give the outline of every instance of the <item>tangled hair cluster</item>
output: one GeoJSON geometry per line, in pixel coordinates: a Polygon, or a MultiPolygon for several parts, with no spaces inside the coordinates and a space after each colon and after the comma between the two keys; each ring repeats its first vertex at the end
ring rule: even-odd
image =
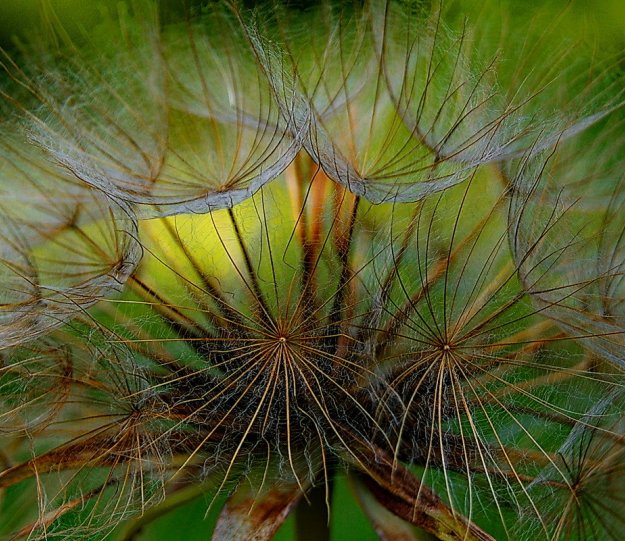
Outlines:
{"type": "Polygon", "coordinates": [[[504,34],[516,49],[504,48],[488,17],[459,21],[454,7],[373,0],[362,5],[278,6],[250,11],[237,4],[212,3],[177,20],[165,21],[152,2],[140,2],[105,19],[87,35],[70,37],[52,21],[47,36],[2,56],[0,168],[0,441],[3,539],[134,539],[155,518],[203,494],[209,507],[221,506],[212,539],[270,539],[295,508],[299,539],[324,539],[326,524],[305,527],[332,507],[334,478],[344,473],[358,502],[382,539],[420,539],[419,529],[443,540],[538,539],[616,541],[623,534],[625,334],[625,194],[621,59],[588,55],[580,44],[568,49],[544,31],[535,39],[526,26],[504,34]],[[549,63],[536,53],[549,49],[549,63]]]}

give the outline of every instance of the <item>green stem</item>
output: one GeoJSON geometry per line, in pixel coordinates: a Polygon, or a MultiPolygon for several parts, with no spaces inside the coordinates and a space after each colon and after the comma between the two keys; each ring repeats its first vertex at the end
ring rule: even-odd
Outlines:
{"type": "Polygon", "coordinates": [[[295,510],[295,517],[296,541],[330,541],[330,523],[329,508],[331,505],[331,501],[326,501],[327,498],[332,499],[332,481],[328,487],[323,484],[319,484],[307,493],[307,499],[302,499],[297,506],[295,510]]]}

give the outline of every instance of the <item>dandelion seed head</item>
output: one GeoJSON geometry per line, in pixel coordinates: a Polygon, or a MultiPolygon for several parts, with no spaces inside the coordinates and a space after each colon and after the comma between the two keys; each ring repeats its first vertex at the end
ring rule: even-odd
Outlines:
{"type": "Polygon", "coordinates": [[[20,62],[1,56],[8,81],[0,90],[7,134],[0,137],[0,213],[6,226],[0,234],[0,489],[22,489],[33,504],[19,525],[0,526],[1,534],[32,538],[105,536],[123,521],[128,540],[162,512],[204,494],[209,509],[225,498],[212,536],[272,537],[291,510],[300,518],[333,506],[333,481],[341,472],[381,536],[391,537],[414,526],[442,539],[515,539],[516,528],[549,539],[614,537],[620,518],[593,508],[594,494],[617,494],[620,486],[623,305],[622,89],[611,57],[595,64],[582,53],[574,59],[554,48],[546,30],[529,39],[529,27],[510,30],[511,47],[484,14],[475,25],[444,6],[391,2],[339,6],[328,2],[308,10],[277,6],[249,11],[239,4],[211,5],[176,22],[165,22],[148,1],[104,19],[98,29],[76,42],[58,28],[50,41],[22,46],[20,62]],[[566,508],[555,527],[545,498],[566,508]]]}

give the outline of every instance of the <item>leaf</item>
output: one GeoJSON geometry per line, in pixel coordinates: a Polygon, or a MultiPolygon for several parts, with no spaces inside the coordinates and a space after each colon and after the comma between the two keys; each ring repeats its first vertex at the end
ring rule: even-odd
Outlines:
{"type": "Polygon", "coordinates": [[[220,515],[212,537],[213,541],[261,541],[271,539],[302,495],[301,487],[297,484],[276,487],[263,491],[256,491],[248,485],[241,485],[230,497],[220,515]]]}
{"type": "MultiPolygon", "coordinates": [[[[429,488],[424,485],[408,470],[393,460],[381,449],[361,442],[359,446],[350,446],[351,459],[363,474],[363,481],[377,501],[395,515],[445,541],[456,541],[460,539],[467,541],[495,541],[492,537],[464,516],[449,507],[429,488]]],[[[360,440],[355,433],[352,437],[354,443],[360,440]]]]}
{"type": "Polygon", "coordinates": [[[382,541],[416,541],[432,539],[430,535],[424,532],[418,532],[414,527],[391,512],[382,505],[378,501],[368,489],[364,483],[357,475],[352,474],[347,477],[351,489],[359,504],[371,522],[376,532],[382,541]]]}

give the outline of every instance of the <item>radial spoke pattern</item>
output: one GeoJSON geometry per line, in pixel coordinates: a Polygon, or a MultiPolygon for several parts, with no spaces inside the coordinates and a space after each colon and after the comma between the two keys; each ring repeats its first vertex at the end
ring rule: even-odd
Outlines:
{"type": "Polygon", "coordinates": [[[206,539],[271,539],[293,510],[300,541],[330,535],[324,519],[333,511],[334,479],[345,472],[357,501],[382,539],[525,539],[604,541],[622,534],[623,448],[625,210],[622,83],[612,60],[568,59],[544,31],[534,41],[512,28],[517,49],[495,51],[500,28],[482,15],[476,28],[444,6],[427,9],[419,2],[385,2],[246,10],[237,4],[212,4],[173,23],[146,1],[110,17],[76,43],[51,22],[52,42],[23,46],[18,63],[2,52],[0,91],[0,411],[0,537],[10,539],[136,539],[158,517],[202,496],[215,518],[206,539]],[[552,54],[544,65],[535,59],[543,48],[552,54]]]}

